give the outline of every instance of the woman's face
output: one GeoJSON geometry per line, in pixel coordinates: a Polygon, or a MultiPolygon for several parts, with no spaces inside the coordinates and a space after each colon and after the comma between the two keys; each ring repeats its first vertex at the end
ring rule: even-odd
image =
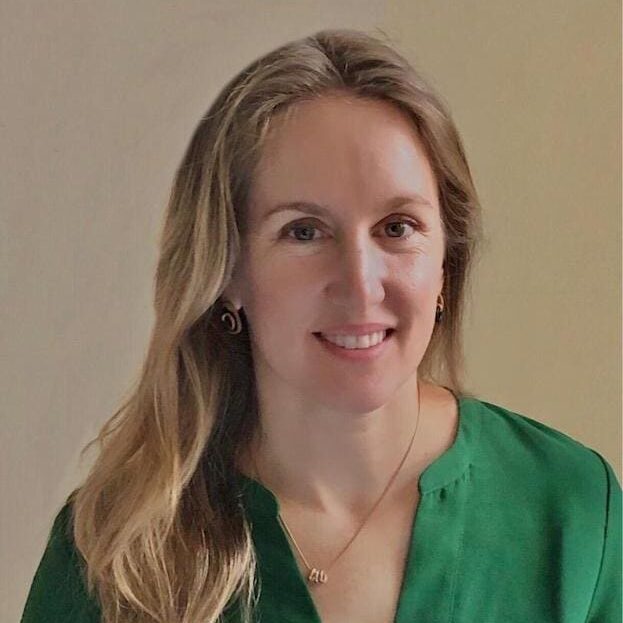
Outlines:
{"type": "Polygon", "coordinates": [[[444,241],[436,183],[422,145],[407,115],[388,103],[334,96],[296,104],[289,118],[276,117],[250,191],[247,235],[242,241],[242,254],[227,297],[243,308],[248,321],[259,390],[291,400],[349,411],[371,411],[387,403],[405,381],[413,380],[431,337],[437,301],[443,282],[444,241]],[[336,325],[378,323],[395,328],[376,357],[351,361],[329,350],[315,334],[336,325]],[[294,202],[311,204],[312,208],[274,210],[279,206],[294,202]]]}

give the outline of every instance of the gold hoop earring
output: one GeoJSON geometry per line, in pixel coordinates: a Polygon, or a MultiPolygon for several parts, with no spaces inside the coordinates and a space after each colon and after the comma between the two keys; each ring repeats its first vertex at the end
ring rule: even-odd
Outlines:
{"type": "Polygon", "coordinates": [[[435,320],[435,324],[441,322],[443,316],[444,304],[443,295],[440,294],[439,297],[441,300],[441,304],[438,302],[436,310],[435,320]]]}
{"type": "Polygon", "coordinates": [[[225,300],[222,305],[227,309],[220,316],[221,321],[226,329],[227,333],[234,335],[240,333],[242,329],[242,322],[239,313],[231,303],[225,300]]]}

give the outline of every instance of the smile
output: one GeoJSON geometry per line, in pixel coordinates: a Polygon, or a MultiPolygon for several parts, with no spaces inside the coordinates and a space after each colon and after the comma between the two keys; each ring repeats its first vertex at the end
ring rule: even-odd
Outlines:
{"type": "Polygon", "coordinates": [[[360,361],[367,361],[375,358],[381,355],[392,340],[395,329],[388,329],[385,331],[379,332],[364,336],[326,336],[320,333],[313,334],[324,348],[326,352],[337,356],[347,360],[360,361]]]}
{"type": "Polygon", "coordinates": [[[388,330],[370,333],[366,335],[358,336],[324,334],[320,334],[322,338],[336,345],[349,349],[362,349],[371,347],[381,342],[385,339],[388,330]]]}

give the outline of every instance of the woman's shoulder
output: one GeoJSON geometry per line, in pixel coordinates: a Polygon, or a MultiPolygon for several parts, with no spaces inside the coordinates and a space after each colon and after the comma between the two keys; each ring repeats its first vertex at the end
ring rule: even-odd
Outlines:
{"type": "Polygon", "coordinates": [[[94,623],[100,620],[100,612],[96,601],[88,596],[86,590],[84,561],[75,546],[73,535],[73,492],[57,512],[52,523],[45,548],[34,575],[28,594],[20,623],[53,623],[70,620],[79,623],[94,623]]]}
{"type": "Polygon", "coordinates": [[[65,500],[60,508],[54,516],[49,534],[48,541],[46,548],[56,554],[56,558],[59,562],[67,560],[71,560],[73,564],[82,565],[82,559],[75,545],[73,527],[74,529],[74,498],[76,491],[73,491],[65,500]]]}
{"type": "Polygon", "coordinates": [[[621,606],[621,583],[622,495],[621,488],[611,464],[597,451],[555,427],[525,413],[471,395],[462,397],[463,428],[475,441],[471,444],[470,469],[466,481],[471,483],[468,509],[472,512],[469,524],[472,536],[467,542],[477,543],[476,556],[487,556],[487,544],[496,544],[492,554],[492,563],[511,568],[525,577],[535,579],[535,586],[547,580],[542,570],[557,581],[552,585],[557,601],[562,587],[566,596],[582,601],[589,614],[581,619],[589,622],[617,620],[621,606]],[[496,538],[504,539],[511,538],[506,548],[498,549],[496,538]],[[522,572],[521,564],[527,565],[522,572]]]}
{"type": "Polygon", "coordinates": [[[600,503],[611,489],[620,492],[621,488],[612,466],[602,454],[559,429],[526,414],[472,395],[464,400],[466,405],[479,419],[480,431],[476,459],[486,464],[504,469],[518,479],[531,483],[538,482],[559,491],[573,490],[600,503]]]}

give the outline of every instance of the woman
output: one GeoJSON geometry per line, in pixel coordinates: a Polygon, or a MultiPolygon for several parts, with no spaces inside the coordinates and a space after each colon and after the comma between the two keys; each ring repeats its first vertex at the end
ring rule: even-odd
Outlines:
{"type": "Polygon", "coordinates": [[[155,293],[156,320],[144,368],[134,392],[99,434],[100,454],[84,484],[71,494],[55,520],[48,545],[33,581],[22,621],[190,622],[235,621],[348,622],[508,621],[613,622],[620,611],[621,490],[610,465],[596,452],[546,425],[474,397],[463,385],[462,321],[469,274],[481,237],[479,204],[459,135],[441,101],[403,58],[382,41],[354,31],[326,31],[286,45],[251,64],[227,85],[198,126],[176,175],[164,227],[155,293]]]}

